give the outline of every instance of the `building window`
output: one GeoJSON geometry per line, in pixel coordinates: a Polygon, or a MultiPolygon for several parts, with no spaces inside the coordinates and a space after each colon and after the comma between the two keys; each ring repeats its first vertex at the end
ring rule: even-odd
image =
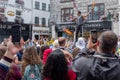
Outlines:
{"type": "Polygon", "coordinates": [[[61,0],[61,2],[70,2],[75,0],[61,0]]]}
{"type": "Polygon", "coordinates": [[[46,19],[44,18],[42,18],[42,26],[46,26],[46,19]]]}
{"type": "Polygon", "coordinates": [[[5,8],[1,7],[0,8],[0,20],[3,16],[4,17],[5,8]]]}
{"type": "Polygon", "coordinates": [[[39,11],[40,7],[40,3],[36,1],[35,4],[35,9],[38,9],[39,11]]]}
{"type": "Polygon", "coordinates": [[[21,16],[21,11],[16,11],[16,16],[21,16]]]}
{"type": "Polygon", "coordinates": [[[35,24],[39,24],[39,17],[35,17],[35,24]]]}
{"type": "Polygon", "coordinates": [[[9,1],[7,0],[0,0],[1,1],[9,1]]]}
{"type": "MultiPolygon", "coordinates": [[[[98,3],[100,4],[95,4],[95,6],[91,13],[89,14],[88,19],[89,20],[99,20],[101,17],[102,16],[104,15],[105,7],[104,3],[98,3]]],[[[91,10],[92,6],[93,5],[88,5],[88,12],[91,10]]]]}
{"type": "Polygon", "coordinates": [[[71,16],[73,17],[73,12],[74,14],[73,8],[65,8],[61,9],[61,22],[65,22],[69,21],[71,16]]]}
{"type": "Polygon", "coordinates": [[[5,12],[5,8],[0,8],[0,13],[4,13],[5,12]]]}
{"type": "Polygon", "coordinates": [[[48,4],[48,11],[50,11],[50,4],[48,4]]]}
{"type": "Polygon", "coordinates": [[[48,19],[48,28],[50,25],[50,19],[48,19]]]}
{"type": "Polygon", "coordinates": [[[24,21],[22,17],[21,18],[22,12],[18,10],[16,10],[16,14],[15,21],[17,23],[24,23],[24,21]]]}
{"type": "Polygon", "coordinates": [[[15,2],[18,4],[24,5],[24,1],[22,0],[16,0],[15,2]]]}
{"type": "Polygon", "coordinates": [[[6,22],[7,20],[7,18],[4,13],[5,12],[5,8],[1,7],[0,8],[0,22],[6,22]]]}
{"type": "Polygon", "coordinates": [[[5,17],[5,15],[4,14],[0,14],[0,22],[3,22],[3,20],[5,17]]]}
{"type": "Polygon", "coordinates": [[[16,16],[15,19],[15,23],[24,23],[24,21],[22,17],[18,16],[16,16]]]}
{"type": "Polygon", "coordinates": [[[46,3],[42,3],[42,10],[46,10],[46,3]]]}

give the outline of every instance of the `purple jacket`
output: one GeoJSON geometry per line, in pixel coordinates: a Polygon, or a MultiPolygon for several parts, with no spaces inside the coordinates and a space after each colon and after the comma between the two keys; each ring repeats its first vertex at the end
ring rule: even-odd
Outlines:
{"type": "Polygon", "coordinates": [[[18,70],[18,66],[14,64],[12,64],[10,68],[8,74],[7,72],[6,79],[4,80],[21,80],[22,79],[22,75],[19,69],[18,70]]]}

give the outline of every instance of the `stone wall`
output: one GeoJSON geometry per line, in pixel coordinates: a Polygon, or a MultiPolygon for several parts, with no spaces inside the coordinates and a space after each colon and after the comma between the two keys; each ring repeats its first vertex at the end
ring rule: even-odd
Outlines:
{"type": "MultiPolygon", "coordinates": [[[[105,16],[107,14],[107,10],[109,10],[110,11],[112,15],[113,27],[112,26],[113,31],[117,33],[118,35],[119,30],[118,32],[119,25],[118,21],[118,17],[116,17],[118,14],[117,8],[119,4],[119,0],[79,0],[75,0],[76,5],[78,9],[79,10],[81,11],[83,15],[87,14],[88,10],[87,12],[88,5],[94,4],[92,3],[95,1],[95,3],[104,3],[105,5],[105,16]]],[[[51,19],[50,20],[55,22],[56,24],[61,23],[61,10],[62,8],[66,8],[73,7],[73,2],[71,2],[61,3],[60,0],[50,0],[51,2],[51,19]]],[[[75,7],[74,10],[74,16],[76,16],[77,10],[75,7]]]]}

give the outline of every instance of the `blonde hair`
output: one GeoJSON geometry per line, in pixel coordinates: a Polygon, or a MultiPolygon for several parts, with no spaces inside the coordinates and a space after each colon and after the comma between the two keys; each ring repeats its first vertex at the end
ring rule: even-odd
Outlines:
{"type": "Polygon", "coordinates": [[[58,40],[59,39],[56,39],[53,44],[54,48],[58,48],[59,45],[58,40]]]}
{"type": "Polygon", "coordinates": [[[40,64],[41,60],[40,62],[40,57],[37,53],[37,49],[36,51],[35,47],[31,46],[33,47],[29,47],[24,50],[22,58],[22,63],[21,64],[22,66],[21,67],[22,75],[24,75],[25,67],[28,65],[35,64],[39,65],[37,64],[40,64]]]}

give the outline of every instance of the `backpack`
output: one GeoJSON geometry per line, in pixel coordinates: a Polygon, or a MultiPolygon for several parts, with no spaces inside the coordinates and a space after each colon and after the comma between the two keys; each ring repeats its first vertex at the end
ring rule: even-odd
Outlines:
{"type": "Polygon", "coordinates": [[[36,65],[29,65],[25,68],[24,79],[25,80],[41,80],[41,73],[38,66],[36,65]]]}
{"type": "Polygon", "coordinates": [[[92,74],[94,77],[95,78],[91,80],[119,80],[120,76],[119,78],[120,74],[118,73],[120,73],[119,69],[120,71],[120,60],[117,56],[113,57],[108,57],[100,55],[92,55],[94,56],[90,56],[89,59],[90,62],[88,64],[90,63],[89,67],[90,67],[92,74]]]}

